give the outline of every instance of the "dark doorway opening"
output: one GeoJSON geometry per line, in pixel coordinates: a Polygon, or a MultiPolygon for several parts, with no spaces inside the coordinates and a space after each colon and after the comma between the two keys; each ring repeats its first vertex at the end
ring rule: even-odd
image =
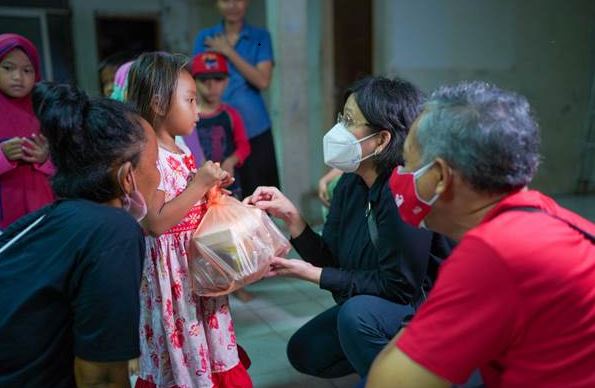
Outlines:
{"type": "MultiPolygon", "coordinates": [[[[95,22],[96,30],[98,59],[100,63],[100,67],[109,66],[117,68],[120,65],[134,58],[143,52],[157,50],[161,47],[159,19],[157,15],[109,15],[101,14],[95,16],[95,22]]],[[[98,81],[101,87],[101,80],[98,76],[98,81]]]]}
{"type": "Polygon", "coordinates": [[[333,8],[334,34],[334,68],[335,80],[334,99],[336,113],[343,109],[343,94],[346,88],[356,80],[372,73],[372,0],[335,0],[333,8]]]}

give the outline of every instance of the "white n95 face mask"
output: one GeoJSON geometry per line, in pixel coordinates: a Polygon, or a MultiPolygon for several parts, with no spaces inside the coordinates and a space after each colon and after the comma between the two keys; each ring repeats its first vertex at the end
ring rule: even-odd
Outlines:
{"type": "Polygon", "coordinates": [[[323,151],[325,164],[332,168],[336,168],[344,172],[352,172],[357,170],[361,162],[377,154],[373,153],[362,158],[362,149],[360,143],[378,134],[374,133],[358,140],[345,126],[342,122],[339,122],[328,131],[323,138],[323,151]]]}

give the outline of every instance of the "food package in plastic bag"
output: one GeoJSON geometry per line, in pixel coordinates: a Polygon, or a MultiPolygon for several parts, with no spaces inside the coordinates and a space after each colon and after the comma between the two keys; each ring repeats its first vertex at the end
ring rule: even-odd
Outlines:
{"type": "Polygon", "coordinates": [[[247,205],[230,196],[223,194],[220,189],[212,189],[208,196],[208,209],[193,235],[191,243],[191,256],[188,261],[195,293],[201,296],[217,296],[227,294],[261,279],[268,271],[273,256],[285,256],[291,247],[288,241],[265,212],[253,206],[247,205]]]}

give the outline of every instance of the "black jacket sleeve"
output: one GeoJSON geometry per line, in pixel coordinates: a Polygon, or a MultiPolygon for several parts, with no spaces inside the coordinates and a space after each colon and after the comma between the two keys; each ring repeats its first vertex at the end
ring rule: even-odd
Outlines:
{"type": "Polygon", "coordinates": [[[345,199],[343,193],[350,184],[350,177],[343,175],[338,182],[334,191],[333,196],[327,218],[324,226],[323,237],[316,233],[308,226],[297,238],[289,240],[292,245],[304,260],[318,267],[339,267],[339,262],[335,253],[337,244],[341,243],[340,228],[340,221],[343,205],[345,199]]]}
{"type": "Polygon", "coordinates": [[[335,257],[326,244],[322,237],[315,232],[307,225],[305,229],[298,237],[290,240],[292,245],[304,260],[318,267],[331,266],[337,265],[335,257]]]}

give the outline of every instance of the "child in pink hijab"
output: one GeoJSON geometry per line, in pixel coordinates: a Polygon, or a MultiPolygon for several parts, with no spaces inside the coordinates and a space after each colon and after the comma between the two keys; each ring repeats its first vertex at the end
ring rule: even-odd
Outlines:
{"type": "Polygon", "coordinates": [[[4,229],[16,219],[53,201],[54,196],[49,183],[49,178],[55,171],[49,157],[49,150],[46,138],[40,134],[39,123],[32,109],[31,94],[34,84],[40,80],[40,63],[37,49],[29,40],[19,35],[7,33],[0,36],[0,229],[4,229]]]}

